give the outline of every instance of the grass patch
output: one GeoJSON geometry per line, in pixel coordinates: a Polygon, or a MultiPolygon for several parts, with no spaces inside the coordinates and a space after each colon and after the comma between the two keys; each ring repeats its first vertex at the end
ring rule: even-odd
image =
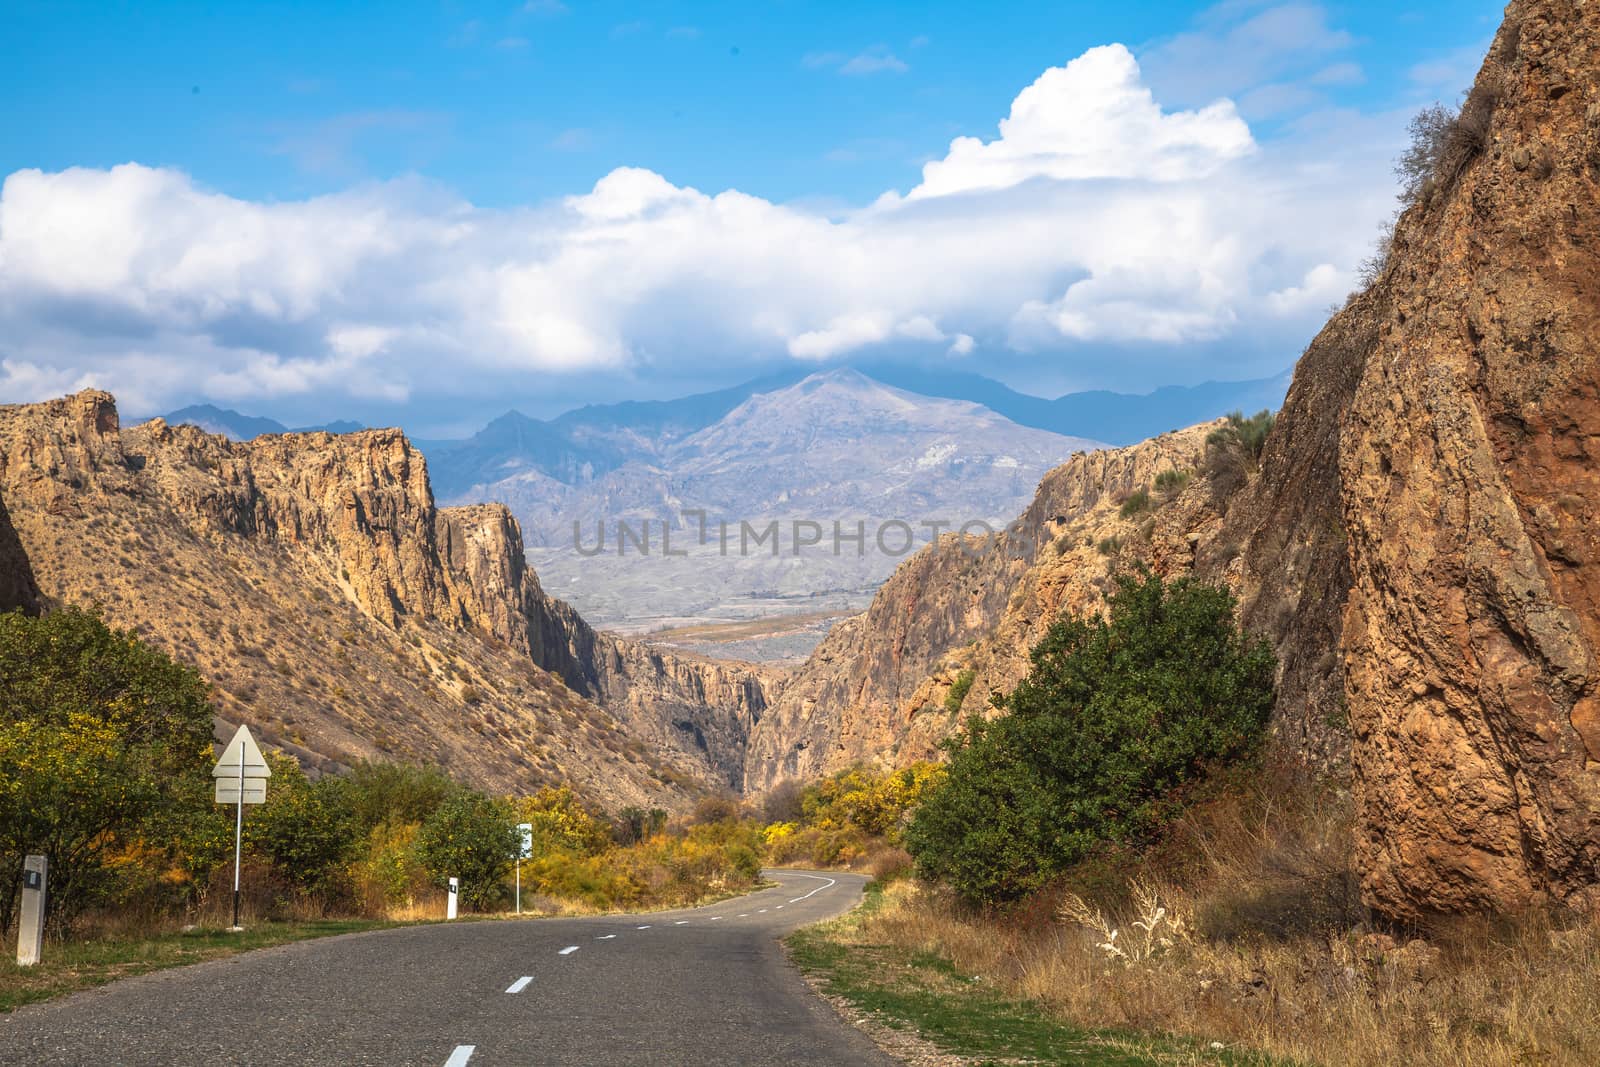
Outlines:
{"type": "Polygon", "coordinates": [[[341,934],[413,924],[379,920],[347,919],[259,923],[237,934],[213,927],[144,936],[112,937],[74,942],[46,942],[42,962],[31,967],[18,967],[13,956],[0,961],[0,1013],[10,1012],[24,1005],[99,986],[118,979],[168,968],[232,956],[255,949],[341,934]]]}
{"type": "Polygon", "coordinates": [[[943,1051],[978,1064],[1014,1063],[1092,1065],[1096,1067],[1145,1067],[1176,1064],[1265,1064],[1258,1055],[1208,1047],[1200,1043],[1124,1032],[1085,1030],[1063,1022],[1029,1001],[1005,995],[986,978],[965,973],[941,953],[892,943],[874,936],[873,919],[885,908],[883,882],[870,885],[864,905],[844,917],[798,931],[786,940],[793,959],[827,996],[840,998],[888,1029],[913,1033],[943,1051]]]}

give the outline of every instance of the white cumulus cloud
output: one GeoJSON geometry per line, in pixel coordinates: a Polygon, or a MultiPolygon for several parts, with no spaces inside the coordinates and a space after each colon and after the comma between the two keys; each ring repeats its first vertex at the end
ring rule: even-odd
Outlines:
{"type": "Polygon", "coordinates": [[[922,183],[910,192],[911,198],[941,196],[966,191],[1002,189],[1039,177],[1066,180],[1113,178],[1176,181],[1205,175],[1254,149],[1252,135],[1230,101],[1220,100],[1200,110],[1166,113],[1141,81],[1137,61],[1123,45],[1109,45],[1092,49],[1063,67],[1050,68],[1014,100],[1009,117],[1000,122],[1000,137],[988,143],[973,137],[956,138],[944,159],[925,164],[922,183]]]}
{"type": "Polygon", "coordinates": [[[261,410],[263,397],[345,396],[399,405],[450,395],[494,402],[511,388],[527,391],[553,374],[659,372],[679,362],[732,374],[755,358],[825,361],[888,346],[926,350],[933,359],[1002,352],[1131,351],[1250,336],[1262,328],[1309,336],[1334,287],[1343,284],[1390,204],[1389,147],[1365,127],[1357,138],[1338,120],[1291,143],[1258,143],[1226,99],[1187,112],[1162,109],[1126,48],[1107,45],[1047,71],[1017,96],[995,139],[958,138],[909,193],[833,214],[735,191],[703,192],[644,168],[618,167],[581,194],[521,208],[484,209],[419,179],[364,185],[310,200],[253,202],[205,188],[180,171],[139,165],[11,173],[0,192],[0,400],[27,399],[92,381],[135,398],[144,411],[205,396],[261,410]],[[1364,159],[1351,156],[1348,144],[1372,145],[1364,159]]]}

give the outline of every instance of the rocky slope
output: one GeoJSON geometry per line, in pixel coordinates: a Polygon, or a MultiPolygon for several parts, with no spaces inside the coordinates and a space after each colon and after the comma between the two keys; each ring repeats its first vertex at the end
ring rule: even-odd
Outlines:
{"type": "Polygon", "coordinates": [[[761,712],[768,677],[738,666],[683,662],[595,634],[563,605],[546,598],[524,560],[517,524],[501,506],[435,509],[423,459],[397,430],[277,435],[240,443],[160,420],[123,430],[111,396],[91,391],[46,404],[0,407],[0,488],[26,568],[52,603],[98,604],[113,624],[134,627],[201,669],[215,685],[223,719],[248,722],[312,766],[328,769],[365,757],[435,762],[493,789],[527,788],[542,782],[568,781],[607,807],[640,802],[682,806],[698,790],[725,779],[744,741],[738,726],[761,712]],[[701,738],[671,723],[696,719],[732,724],[701,738]]]}
{"type": "Polygon", "coordinates": [[[1541,898],[1594,899],[1600,874],[1600,515],[1600,96],[1600,10],[1577,0],[1514,1],[1433,178],[1396,229],[1391,256],[1377,287],[1386,301],[1347,420],[1340,465],[1354,585],[1345,619],[1345,648],[1362,830],[1359,842],[1367,895],[1380,909],[1400,915],[1521,905],[1541,898]]]}
{"type": "Polygon", "coordinates": [[[1207,430],[1197,427],[1126,448],[1083,453],[1046,475],[1032,504],[1014,524],[986,538],[947,535],[900,567],[877,593],[868,612],[836,625],[803,667],[797,670],[751,738],[745,773],[746,790],[759,793],[786,779],[807,779],[862,761],[894,766],[934,755],[938,743],[959,724],[960,708],[945,708],[945,695],[962,670],[975,671],[966,709],[980,708],[990,689],[1008,690],[1026,669],[1027,650],[1060,611],[1097,608],[1121,549],[1101,542],[1118,535],[1133,537],[1144,518],[1122,520],[1121,501],[1165,470],[1190,470],[1199,460],[1207,430]]]}

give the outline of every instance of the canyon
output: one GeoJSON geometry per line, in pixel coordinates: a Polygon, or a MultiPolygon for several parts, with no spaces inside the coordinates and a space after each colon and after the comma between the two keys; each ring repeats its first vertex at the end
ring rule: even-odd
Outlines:
{"type": "MultiPolygon", "coordinates": [[[[433,762],[493,789],[569,781],[604,807],[652,803],[681,810],[711,791],[760,794],[861,763],[887,769],[938,756],[940,744],[1027,673],[1029,650],[1061,614],[1099,611],[1117,575],[1140,569],[1225,585],[1237,596],[1241,625],[1271,643],[1280,665],[1270,744],[1275,756],[1354,793],[1364,898],[1394,919],[1600,898],[1600,373],[1600,11],[1577,0],[1516,0],[1463,107],[1432,145],[1431,173],[1412,192],[1363,288],[1338,308],[1298,361],[1283,405],[1260,449],[1241,443],[1240,423],[1218,419],[1121,447],[1081,451],[1047,471],[1017,520],[987,536],[943,535],[889,574],[864,612],[839,622],[793,672],[701,657],[597,629],[540,584],[513,512],[501,503],[437,507],[423,454],[397,430],[269,434],[242,442],[157,420],[123,429],[111,396],[91,390],[44,404],[0,407],[0,604],[30,609],[89,604],[201,669],[216,688],[219,725],[247,721],[318,772],[379,758],[433,762]]],[[[751,447],[780,452],[782,425],[757,404],[750,417],[775,431],[751,447]]],[[[811,481],[833,478],[858,456],[830,453],[811,481]]],[[[663,496],[654,482],[635,501],[663,496]]]]}

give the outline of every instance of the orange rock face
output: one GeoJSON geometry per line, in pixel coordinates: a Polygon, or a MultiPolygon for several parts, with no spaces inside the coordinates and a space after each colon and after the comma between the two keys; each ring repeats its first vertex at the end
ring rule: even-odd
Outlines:
{"type": "Polygon", "coordinates": [[[1594,897],[1600,872],[1600,525],[1600,32],[1600,9],[1574,0],[1513,3],[1464,113],[1474,124],[1398,227],[1390,260],[1377,286],[1385,313],[1347,419],[1340,459],[1353,584],[1344,631],[1365,891],[1370,903],[1393,916],[1512,907],[1543,899],[1577,901],[1594,897]]]}

